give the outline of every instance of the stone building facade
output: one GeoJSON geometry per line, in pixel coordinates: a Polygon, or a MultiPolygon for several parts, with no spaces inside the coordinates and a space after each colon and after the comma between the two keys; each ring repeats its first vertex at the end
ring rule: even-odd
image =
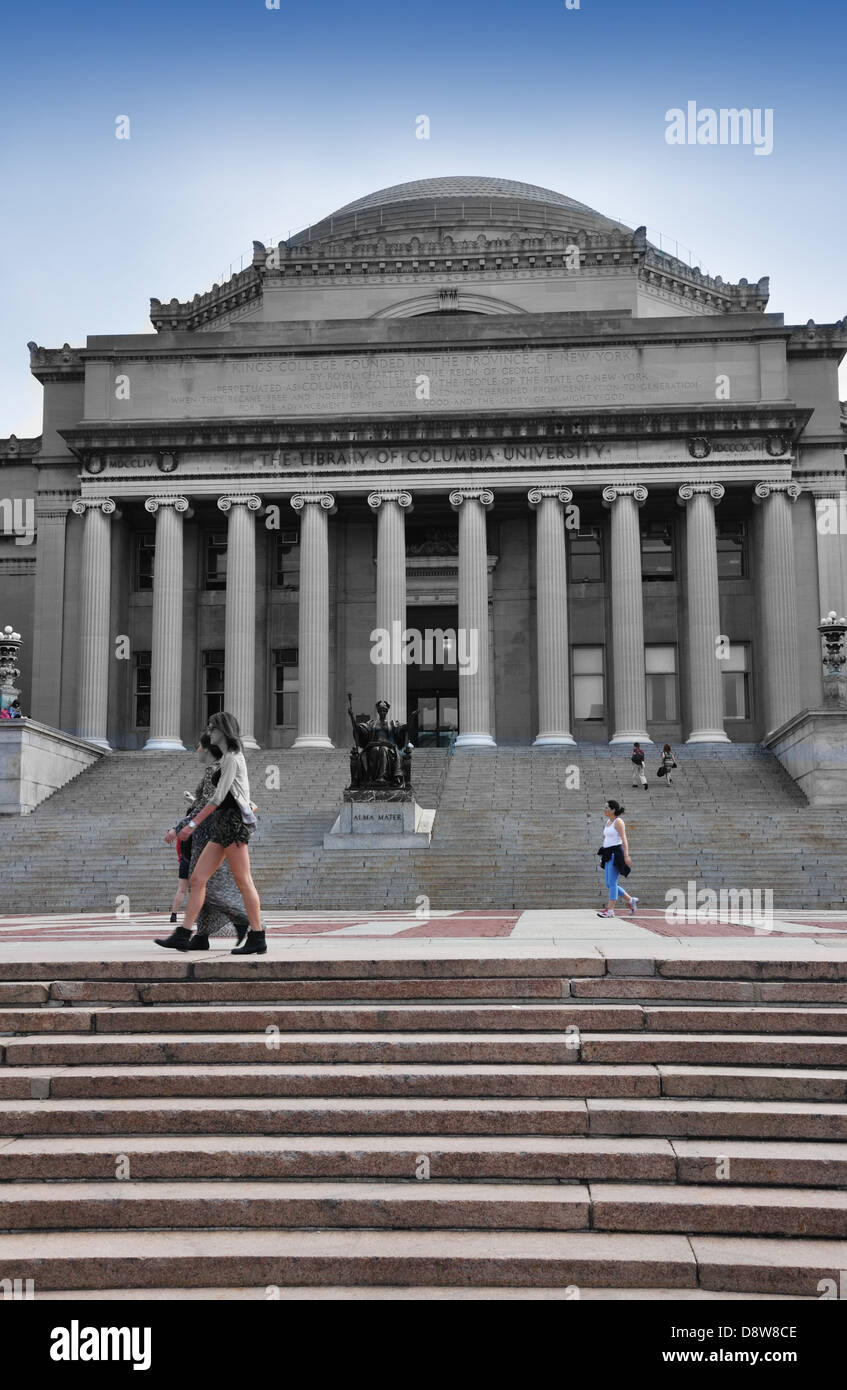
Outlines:
{"type": "Polygon", "coordinates": [[[346,692],[358,711],[384,695],[396,716],[415,713],[422,745],[457,735],[462,744],[568,744],[570,740],[746,741],[765,737],[821,698],[820,615],[847,606],[845,443],[836,372],[847,346],[847,322],[790,326],[767,309],[768,283],[711,279],[653,247],[646,236],[550,190],[488,178],[445,178],[406,184],[367,196],[275,247],[255,243],[252,265],[189,303],[151,301],[152,335],[91,336],[84,347],[30,347],[31,370],[45,388],[42,436],[1,441],[0,619],[24,633],[22,700],[32,717],[115,749],[188,746],[214,708],[234,709],[251,744],[321,748],[347,742],[346,692]]]}

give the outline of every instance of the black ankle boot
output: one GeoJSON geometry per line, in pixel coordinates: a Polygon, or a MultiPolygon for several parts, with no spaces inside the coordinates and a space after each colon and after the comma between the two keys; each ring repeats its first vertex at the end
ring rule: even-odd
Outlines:
{"type": "Polygon", "coordinates": [[[189,949],[189,943],[191,935],[191,930],[183,927],[176,927],[174,931],[169,937],[161,939],[155,939],[155,943],[163,947],[176,949],[182,951],[189,949]]]}
{"type": "Polygon", "coordinates": [[[265,934],[264,930],[257,932],[250,930],[247,934],[246,940],[244,944],[232,950],[231,954],[245,955],[252,954],[266,954],[267,948],[265,934]]]}
{"type": "Polygon", "coordinates": [[[207,934],[199,932],[195,932],[191,937],[186,948],[184,948],[190,951],[201,950],[209,950],[209,938],[207,934]]]}
{"type": "Polygon", "coordinates": [[[240,947],[242,945],[248,932],[248,925],[241,925],[237,923],[234,923],[237,936],[238,944],[240,947]]]}

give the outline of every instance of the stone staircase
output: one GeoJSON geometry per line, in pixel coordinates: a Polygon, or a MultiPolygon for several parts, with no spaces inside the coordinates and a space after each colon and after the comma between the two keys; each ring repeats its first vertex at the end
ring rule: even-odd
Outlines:
{"type": "Polygon", "coordinates": [[[615,959],[613,952],[527,958],[509,948],[437,959],[383,944],[322,958],[288,947],[285,958],[3,962],[0,973],[0,1279],[34,1279],[36,1296],[247,1297],[377,1297],[512,1296],[619,1296],[625,1289],[667,1298],[816,1297],[847,1263],[847,960],[615,959]]]}
{"type": "MultiPolygon", "coordinates": [[[[600,905],[604,893],[595,852],[601,838],[601,807],[610,794],[625,802],[635,868],[631,883],[643,906],[665,906],[667,891],[687,886],[772,891],[775,909],[835,908],[847,901],[842,851],[847,810],[811,807],[776,759],[756,744],[684,747],[671,788],[655,777],[656,753],[648,754],[650,790],[632,789],[628,750],[585,744],[565,750],[506,748],[454,752],[422,750],[415,754],[415,780],[419,804],[438,808],[432,844],[427,851],[324,851],[321,840],[334,821],[348,777],[348,753],[265,750],[248,754],[253,795],[260,808],[260,826],[252,843],[254,875],[266,907],[301,909],[412,909],[423,894],[434,908],[544,908],[600,905]]],[[[119,900],[130,912],[165,911],[176,885],[176,854],[162,842],[163,830],[182,812],[182,791],[197,784],[198,770],[193,754],[117,753],[102,760],[23,819],[4,818],[0,843],[2,912],[114,911],[119,900]]]]}

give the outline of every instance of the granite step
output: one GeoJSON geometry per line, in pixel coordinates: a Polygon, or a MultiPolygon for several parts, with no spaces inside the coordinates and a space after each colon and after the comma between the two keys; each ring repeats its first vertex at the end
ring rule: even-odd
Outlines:
{"type": "MultiPolygon", "coordinates": [[[[0,1071],[0,1099],[112,1099],[144,1097],[381,1097],[475,1097],[578,1098],[590,1095],[617,1096],[659,1096],[660,1086],[657,1070],[649,1067],[538,1066],[493,1064],[441,1066],[363,1065],[357,1067],[338,1065],[306,1067],[271,1063],[263,1065],[209,1065],[201,1072],[195,1066],[170,1064],[167,1069],[109,1066],[93,1068],[23,1067],[0,1071]]],[[[842,1081],[841,1093],[847,1100],[847,1084],[842,1081]]]]}
{"type": "MultiPolygon", "coordinates": [[[[571,1065],[577,1062],[602,1066],[685,1065],[693,1067],[821,1068],[847,1069],[847,1040],[842,1036],[741,1035],[548,1032],[467,1033],[270,1032],[258,1028],[251,1032],[101,1033],[68,1031],[0,1037],[0,1058],[9,1068],[44,1065],[72,1066],[99,1065],[149,1066],[233,1064],[442,1064],[571,1065]]],[[[78,1011],[61,1011],[65,1031],[77,1021],[78,1011]]]]}
{"type": "MultiPolygon", "coordinates": [[[[412,1179],[421,1169],[421,1156],[427,1159],[431,1178],[446,1181],[488,1180],[667,1183],[847,1188],[847,1144],[822,1141],[691,1139],[659,1137],[592,1137],[581,1135],[548,1137],[373,1135],[333,1136],[300,1135],[287,1137],[283,1145],[275,1136],[192,1135],[180,1136],[121,1136],[120,1157],[133,1180],[220,1179],[412,1179]]],[[[116,1169],[116,1145],[113,1137],[95,1136],[40,1136],[0,1140],[0,1181],[114,1180],[116,1169]]]]}
{"type": "Polygon", "coordinates": [[[0,1227],[8,1231],[90,1230],[94,1229],[287,1228],[446,1229],[479,1228],[486,1230],[579,1230],[590,1226],[589,1188],[581,1184],[485,1183],[443,1183],[410,1179],[405,1182],[276,1182],[272,1181],[158,1182],[131,1181],[38,1183],[12,1182],[0,1189],[0,1227]]]}
{"type": "Polygon", "coordinates": [[[507,1183],[417,1181],[411,1176],[404,1182],[287,1182],[220,1179],[199,1185],[194,1181],[10,1182],[0,1190],[0,1226],[7,1231],[228,1228],[450,1229],[642,1231],[839,1238],[847,1228],[847,1193],[825,1189],[604,1183],[507,1183]]]}
{"type": "Polygon", "coordinates": [[[822,1280],[836,1280],[847,1259],[847,1242],[840,1240],[746,1238],[591,1232],[508,1232],[240,1231],[179,1232],[115,1231],[0,1235],[0,1264],[6,1278],[34,1278],[42,1291],[121,1288],[272,1286],[474,1285],[515,1288],[575,1287],[693,1289],[819,1297],[822,1280]]]}
{"type": "Polygon", "coordinates": [[[0,1100],[0,1133],[9,1136],[95,1134],[310,1134],[409,1134],[413,1133],[515,1135],[572,1134],[686,1137],[788,1138],[847,1141],[847,1104],[650,1098],[527,1099],[521,1098],[456,1099],[261,1097],[257,1098],[211,1099],[20,1100],[0,1100]]]}
{"type": "Polygon", "coordinates": [[[847,1192],[817,1188],[749,1187],[724,1184],[700,1185],[609,1184],[597,1182],[589,1185],[591,1226],[596,1230],[671,1232],[694,1234],[750,1235],[844,1239],[847,1228],[847,1192]]]}

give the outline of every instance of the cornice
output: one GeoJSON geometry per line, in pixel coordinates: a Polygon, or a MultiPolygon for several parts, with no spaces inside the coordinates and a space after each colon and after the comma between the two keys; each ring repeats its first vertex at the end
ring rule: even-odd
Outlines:
{"type": "Polygon", "coordinates": [[[84,364],[81,349],[72,349],[66,342],[60,349],[52,349],[38,346],[35,342],[29,342],[27,346],[30,353],[30,371],[43,384],[50,382],[74,380],[84,381],[84,364]]]}
{"type": "Polygon", "coordinates": [[[407,282],[412,288],[417,279],[435,274],[450,281],[483,273],[538,276],[561,272],[564,265],[576,275],[584,271],[635,272],[648,286],[671,292],[675,298],[695,304],[705,313],[762,313],[768,303],[769,283],[766,276],[751,285],[744,278],[736,285],[707,275],[648,244],[643,226],[634,232],[617,228],[594,232],[568,225],[568,212],[564,212],[549,226],[523,225],[505,236],[461,235],[469,229],[458,227],[455,234],[440,227],[388,238],[375,225],[368,234],[342,235],[325,228],[306,243],[270,245],[254,240],[252,265],[189,301],[151,299],[150,318],[157,331],[183,328],[193,332],[261,297],[265,289],[305,283],[324,286],[330,283],[407,282]],[[574,247],[579,249],[579,270],[574,264],[574,247]]]}
{"type": "Polygon", "coordinates": [[[788,357],[801,356],[841,357],[847,350],[847,315],[842,320],[829,324],[818,325],[811,319],[803,326],[789,326],[788,357]]]}
{"type": "Polygon", "coordinates": [[[42,436],[19,439],[13,434],[6,438],[0,438],[0,460],[13,462],[35,458],[40,453],[42,445],[42,436]]]}
{"type": "Polygon", "coordinates": [[[77,458],[83,460],[96,453],[145,450],[155,453],[177,449],[250,447],[269,449],[358,444],[483,443],[495,440],[515,442],[547,440],[586,443],[618,439],[656,439],[674,437],[695,440],[725,439],[741,433],[779,436],[796,443],[813,413],[811,409],[761,403],[744,406],[684,407],[660,410],[636,409],[590,413],[548,413],[526,416],[493,413],[478,417],[454,414],[383,418],[377,426],[357,418],[280,422],[270,419],[79,424],[59,432],[77,458]]]}

